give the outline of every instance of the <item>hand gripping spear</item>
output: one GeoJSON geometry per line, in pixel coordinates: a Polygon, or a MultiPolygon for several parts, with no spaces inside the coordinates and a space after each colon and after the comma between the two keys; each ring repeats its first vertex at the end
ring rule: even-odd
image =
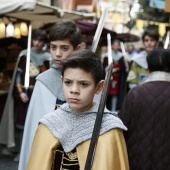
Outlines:
{"type": "Polygon", "coordinates": [[[84,170],[91,170],[93,162],[94,156],[95,156],[95,152],[97,144],[100,131],[101,124],[104,110],[106,102],[108,91],[108,89],[112,73],[113,64],[112,57],[111,41],[111,37],[110,34],[107,34],[108,48],[108,59],[109,63],[106,74],[104,86],[102,93],[102,94],[98,111],[97,116],[96,118],[94,127],[91,140],[89,149],[86,161],[85,168],[84,170]]]}

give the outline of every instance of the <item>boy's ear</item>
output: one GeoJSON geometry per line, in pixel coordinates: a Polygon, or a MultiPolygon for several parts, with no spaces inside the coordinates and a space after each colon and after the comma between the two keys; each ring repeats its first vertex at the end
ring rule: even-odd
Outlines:
{"type": "Polygon", "coordinates": [[[101,80],[97,85],[96,90],[96,94],[99,94],[103,88],[104,84],[104,80],[101,80]]]}
{"type": "Polygon", "coordinates": [[[81,49],[81,45],[79,43],[75,50],[80,50],[81,49]]]}

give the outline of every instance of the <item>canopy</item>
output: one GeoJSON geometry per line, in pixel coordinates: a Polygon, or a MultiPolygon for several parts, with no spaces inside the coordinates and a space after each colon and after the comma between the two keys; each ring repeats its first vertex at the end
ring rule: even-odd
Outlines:
{"type": "Polygon", "coordinates": [[[13,21],[15,21],[14,18],[15,18],[17,22],[18,20],[23,21],[31,22],[33,29],[36,29],[43,26],[44,25],[49,23],[53,23],[57,22],[61,20],[77,20],[85,18],[91,18],[95,16],[95,14],[93,13],[88,13],[73,11],[64,10],[60,8],[53,6],[47,5],[43,3],[38,2],[34,0],[1,0],[0,11],[0,17],[6,17],[10,19],[11,18],[13,18],[13,21]]]}
{"type": "MultiPolygon", "coordinates": [[[[136,42],[140,40],[140,37],[136,35],[129,33],[117,33],[111,30],[104,28],[103,27],[102,33],[100,39],[100,44],[103,45],[107,45],[107,33],[111,33],[110,34],[112,38],[112,40],[115,39],[119,39],[120,41],[127,42],[136,42]]],[[[75,22],[80,29],[83,36],[85,33],[86,37],[87,43],[91,43],[94,34],[98,25],[96,24],[98,23],[94,23],[90,21],[83,21],[79,20],[75,22]]]]}
{"type": "Polygon", "coordinates": [[[9,0],[0,0],[1,5],[0,6],[0,15],[5,14],[11,12],[17,12],[25,10],[33,10],[35,5],[36,5],[36,1],[34,0],[11,0],[13,1],[9,0]]]}

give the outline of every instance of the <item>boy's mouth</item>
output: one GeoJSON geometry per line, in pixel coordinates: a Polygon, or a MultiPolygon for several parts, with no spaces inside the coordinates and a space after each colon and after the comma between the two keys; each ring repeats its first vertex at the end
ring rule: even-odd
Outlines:
{"type": "Polygon", "coordinates": [[[57,64],[60,64],[61,62],[61,60],[55,60],[56,65],[57,64]]]}
{"type": "Polygon", "coordinates": [[[75,103],[75,102],[79,102],[80,100],[76,98],[69,98],[69,101],[75,103]]]}

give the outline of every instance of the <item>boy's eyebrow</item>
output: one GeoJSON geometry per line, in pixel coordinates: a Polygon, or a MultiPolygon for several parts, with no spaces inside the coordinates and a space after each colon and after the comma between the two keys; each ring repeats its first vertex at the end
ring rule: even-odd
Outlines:
{"type": "MultiPolygon", "coordinates": [[[[75,80],[79,82],[84,82],[91,83],[91,81],[82,79],[83,80],[75,80]]],[[[73,79],[66,78],[62,79],[64,80],[67,81],[65,80],[73,81],[73,79]]]]}
{"type": "MultiPolygon", "coordinates": [[[[60,44],[62,45],[58,45],[60,46],[70,46],[67,44],[60,44]]],[[[50,45],[59,46],[57,45],[52,43],[50,43],[50,45]]]]}

